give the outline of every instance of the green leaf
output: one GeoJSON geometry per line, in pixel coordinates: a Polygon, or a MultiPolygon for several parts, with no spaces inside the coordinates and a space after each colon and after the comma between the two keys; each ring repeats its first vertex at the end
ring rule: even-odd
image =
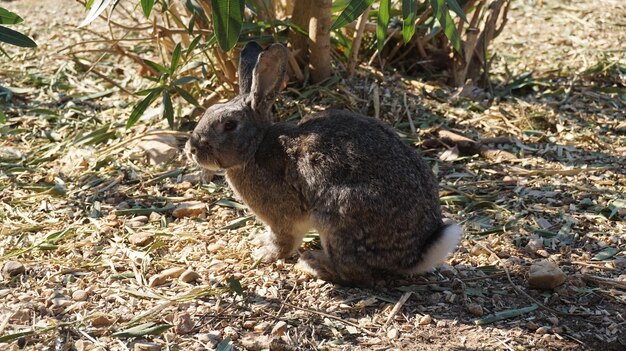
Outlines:
{"type": "Polygon", "coordinates": [[[202,6],[195,0],[184,0],[185,6],[189,13],[193,13],[192,14],[200,17],[200,21],[204,23],[209,23],[209,20],[202,6]]]}
{"type": "Polygon", "coordinates": [[[181,51],[181,47],[180,43],[178,43],[175,48],[172,55],[170,67],[169,71],[170,75],[174,75],[173,74],[178,67],[180,61],[181,51]]]}
{"type": "Polygon", "coordinates": [[[23,34],[3,26],[0,26],[0,41],[13,45],[21,47],[36,47],[37,45],[33,40],[23,34]]]}
{"type": "Polygon", "coordinates": [[[227,230],[236,229],[242,227],[247,224],[247,222],[255,218],[255,216],[253,215],[248,215],[231,221],[227,224],[219,229],[223,230],[227,230]]]}
{"type": "Polygon", "coordinates": [[[171,100],[169,91],[168,90],[164,90],[163,95],[163,116],[167,119],[169,127],[172,128],[174,127],[174,113],[171,100]]]}
{"type": "Polygon", "coordinates": [[[200,105],[198,101],[189,93],[185,90],[181,88],[178,86],[174,86],[174,88],[179,95],[188,102],[197,107],[200,107],[200,105]]]}
{"type": "Polygon", "coordinates": [[[409,42],[412,38],[415,33],[416,29],[415,24],[417,13],[417,0],[402,0],[403,26],[403,37],[405,44],[409,42]]]}
{"type": "Polygon", "coordinates": [[[197,36],[197,37],[193,39],[186,51],[185,57],[188,58],[190,54],[191,55],[193,51],[196,47],[201,39],[201,36],[197,36]]]}
{"type": "Polygon", "coordinates": [[[449,8],[457,14],[464,22],[468,23],[468,20],[463,10],[458,3],[457,0],[446,0],[449,8]]]}
{"type": "Polygon", "coordinates": [[[331,13],[336,13],[344,10],[349,3],[350,0],[333,0],[332,2],[331,13]]]}
{"type": "Polygon", "coordinates": [[[387,34],[387,29],[389,24],[390,16],[391,5],[390,0],[381,0],[379,9],[378,14],[377,24],[376,31],[377,42],[377,46],[379,53],[382,51],[387,34]]]}
{"type": "Polygon", "coordinates": [[[160,94],[164,87],[157,87],[152,90],[145,98],[134,107],[128,120],[126,126],[127,129],[133,126],[139,119],[143,114],[148,107],[156,98],[160,94]]]}
{"type": "Polygon", "coordinates": [[[196,20],[196,14],[197,13],[193,12],[188,24],[188,28],[187,28],[189,36],[190,35],[192,35],[196,20]]]}
{"type": "Polygon", "coordinates": [[[3,111],[0,110],[0,124],[2,124],[6,122],[7,120],[6,116],[3,111]]]}
{"type": "Polygon", "coordinates": [[[342,12],[337,19],[332,25],[331,30],[335,30],[341,28],[357,19],[367,8],[369,6],[372,4],[373,0],[351,0],[350,2],[342,12]]]}
{"type": "Polygon", "coordinates": [[[150,15],[150,14],[155,2],[155,0],[141,0],[141,6],[144,14],[147,19],[150,15]]]}
{"type": "Polygon", "coordinates": [[[596,261],[603,260],[607,260],[611,258],[621,251],[620,250],[620,249],[612,247],[606,247],[592,258],[592,260],[596,261]]]}
{"type": "Polygon", "coordinates": [[[149,322],[118,332],[111,334],[111,336],[116,337],[137,337],[147,335],[159,335],[171,328],[171,325],[167,324],[158,324],[151,322],[149,322]]]}
{"type": "Polygon", "coordinates": [[[538,305],[534,304],[527,307],[517,309],[513,309],[497,312],[493,314],[488,315],[481,319],[476,320],[473,322],[477,325],[483,325],[495,322],[501,320],[516,317],[533,311],[537,309],[538,305]]]}
{"type": "Polygon", "coordinates": [[[243,296],[244,292],[241,284],[239,280],[232,276],[228,278],[227,279],[227,283],[230,290],[238,295],[243,296]]]}
{"type": "Polygon", "coordinates": [[[173,81],[172,80],[172,85],[184,85],[198,80],[198,78],[191,76],[184,76],[179,78],[178,78],[173,81]]]}
{"type": "Polygon", "coordinates": [[[1,7],[0,8],[0,24],[17,24],[23,22],[22,18],[16,14],[1,7]]]}
{"type": "Polygon", "coordinates": [[[229,199],[224,198],[217,201],[214,203],[217,205],[230,208],[241,209],[245,210],[249,208],[245,205],[240,203],[229,199]]]}
{"type": "Polygon", "coordinates": [[[161,73],[168,73],[168,71],[164,66],[152,61],[147,59],[143,59],[144,63],[155,70],[161,73]]]}
{"type": "Polygon", "coordinates": [[[36,332],[33,330],[28,330],[26,331],[18,332],[11,334],[0,336],[0,343],[6,343],[13,340],[29,335],[33,334],[36,332]]]}
{"type": "Polygon", "coordinates": [[[243,21],[243,13],[245,4],[245,0],[211,0],[212,8],[212,15],[215,34],[217,34],[218,44],[223,51],[228,51],[234,47],[239,38],[243,21]]]}
{"type": "Polygon", "coordinates": [[[453,20],[449,12],[448,6],[445,0],[431,0],[431,4],[433,11],[434,16],[439,22],[444,31],[445,36],[448,38],[453,47],[458,53],[462,55],[462,51],[460,38],[457,31],[453,20]]]}
{"type": "Polygon", "coordinates": [[[229,337],[225,337],[218,345],[217,344],[216,351],[232,351],[234,350],[233,343],[230,339],[229,337]]]}

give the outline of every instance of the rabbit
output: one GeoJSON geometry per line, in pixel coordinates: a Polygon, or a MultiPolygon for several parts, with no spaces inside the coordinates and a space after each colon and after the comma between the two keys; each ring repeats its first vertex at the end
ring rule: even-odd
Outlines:
{"type": "Polygon", "coordinates": [[[319,232],[322,250],[304,251],[295,267],[317,278],[345,286],[370,287],[378,280],[391,276],[409,275],[426,272],[441,262],[456,248],[463,231],[459,225],[442,220],[438,191],[438,183],[430,168],[413,149],[399,138],[392,128],[373,118],[342,110],[329,110],[304,117],[297,123],[274,123],[271,111],[273,102],[283,85],[288,55],[286,47],[275,43],[263,50],[256,42],[250,42],[241,50],[239,68],[240,94],[229,102],[211,106],[199,121],[186,145],[187,151],[200,166],[209,170],[224,169],[227,181],[233,190],[268,228],[262,239],[261,252],[267,262],[289,257],[300,247],[304,235],[313,228],[319,232]]]}

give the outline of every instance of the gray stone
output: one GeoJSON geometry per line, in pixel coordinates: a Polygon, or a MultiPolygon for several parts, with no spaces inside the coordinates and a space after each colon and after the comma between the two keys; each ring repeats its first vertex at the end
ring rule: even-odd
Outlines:
{"type": "Polygon", "coordinates": [[[166,135],[158,135],[154,136],[150,136],[143,139],[136,145],[143,150],[148,158],[150,163],[156,165],[166,162],[174,158],[178,152],[176,139],[174,137],[166,135]]]}
{"type": "Polygon", "coordinates": [[[7,261],[4,265],[2,271],[3,275],[10,277],[16,276],[17,275],[24,274],[26,270],[24,265],[21,263],[17,261],[7,261]]]}

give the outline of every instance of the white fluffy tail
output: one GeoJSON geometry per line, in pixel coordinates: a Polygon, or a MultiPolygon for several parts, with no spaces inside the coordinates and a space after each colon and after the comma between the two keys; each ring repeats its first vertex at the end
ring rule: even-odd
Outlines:
{"type": "Polygon", "coordinates": [[[425,273],[444,261],[449,254],[455,250],[459,242],[463,232],[462,227],[455,223],[450,221],[444,223],[445,227],[442,228],[441,236],[437,241],[433,243],[423,255],[423,259],[413,271],[413,273],[425,273]]]}

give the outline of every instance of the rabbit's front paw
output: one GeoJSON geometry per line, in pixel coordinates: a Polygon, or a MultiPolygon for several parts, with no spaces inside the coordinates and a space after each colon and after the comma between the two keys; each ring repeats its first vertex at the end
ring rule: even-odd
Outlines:
{"type": "Polygon", "coordinates": [[[284,240],[278,240],[282,237],[277,236],[270,228],[267,231],[253,240],[253,242],[260,246],[260,247],[253,252],[252,257],[256,260],[262,260],[266,262],[273,262],[277,260],[289,257],[293,251],[291,243],[284,240]]]}
{"type": "Polygon", "coordinates": [[[279,253],[276,247],[274,247],[270,244],[263,244],[265,245],[253,251],[252,256],[255,261],[259,261],[260,260],[267,263],[273,262],[278,260],[282,258],[279,253]]]}

